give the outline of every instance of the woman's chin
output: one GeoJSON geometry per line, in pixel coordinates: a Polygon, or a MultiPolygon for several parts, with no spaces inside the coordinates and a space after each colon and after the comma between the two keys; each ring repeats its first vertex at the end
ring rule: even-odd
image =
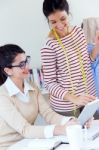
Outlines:
{"type": "Polygon", "coordinates": [[[24,79],[28,79],[29,77],[29,72],[28,74],[24,74],[24,79]]]}

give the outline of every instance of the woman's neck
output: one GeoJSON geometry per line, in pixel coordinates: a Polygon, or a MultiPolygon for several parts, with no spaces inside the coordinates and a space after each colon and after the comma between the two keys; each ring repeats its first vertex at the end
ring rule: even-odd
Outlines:
{"type": "Polygon", "coordinates": [[[24,81],[20,79],[12,78],[11,78],[14,83],[20,90],[20,91],[24,93],[24,81]]]}
{"type": "Polygon", "coordinates": [[[68,33],[69,35],[72,30],[72,27],[70,26],[63,31],[65,32],[63,32],[58,33],[57,31],[58,36],[61,38],[62,38],[68,35],[68,33]]]}
{"type": "Polygon", "coordinates": [[[62,38],[68,35],[69,33],[66,32],[60,33],[57,32],[58,36],[61,38],[62,38]]]}

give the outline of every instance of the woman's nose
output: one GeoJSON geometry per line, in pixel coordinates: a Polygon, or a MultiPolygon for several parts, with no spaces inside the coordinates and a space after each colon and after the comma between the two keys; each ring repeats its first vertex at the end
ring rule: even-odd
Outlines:
{"type": "Polygon", "coordinates": [[[27,62],[25,68],[27,70],[31,69],[30,68],[30,66],[27,62]]]}
{"type": "Polygon", "coordinates": [[[64,25],[60,22],[59,22],[56,24],[57,28],[62,28],[63,26],[64,25]]]}

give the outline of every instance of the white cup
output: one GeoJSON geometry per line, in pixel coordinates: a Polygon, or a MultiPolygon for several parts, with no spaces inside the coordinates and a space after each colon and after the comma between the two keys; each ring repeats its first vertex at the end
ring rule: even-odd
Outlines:
{"type": "Polygon", "coordinates": [[[81,150],[83,146],[83,134],[81,125],[71,125],[67,127],[66,130],[67,136],[70,146],[70,150],[81,150]]]}

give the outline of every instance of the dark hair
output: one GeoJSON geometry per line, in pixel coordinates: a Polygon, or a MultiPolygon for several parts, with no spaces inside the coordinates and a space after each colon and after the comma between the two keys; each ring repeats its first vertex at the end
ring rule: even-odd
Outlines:
{"type": "Polygon", "coordinates": [[[11,66],[11,65],[14,61],[16,56],[20,53],[25,53],[25,52],[22,48],[17,45],[11,44],[7,44],[5,45],[0,47],[0,85],[2,85],[5,81],[7,78],[7,76],[5,72],[4,73],[4,68],[7,67],[11,66]]]}
{"type": "Polygon", "coordinates": [[[46,17],[46,19],[49,15],[57,10],[64,10],[68,13],[66,14],[69,14],[69,5],[67,1],[65,0],[44,0],[43,5],[43,12],[46,17]]]}

